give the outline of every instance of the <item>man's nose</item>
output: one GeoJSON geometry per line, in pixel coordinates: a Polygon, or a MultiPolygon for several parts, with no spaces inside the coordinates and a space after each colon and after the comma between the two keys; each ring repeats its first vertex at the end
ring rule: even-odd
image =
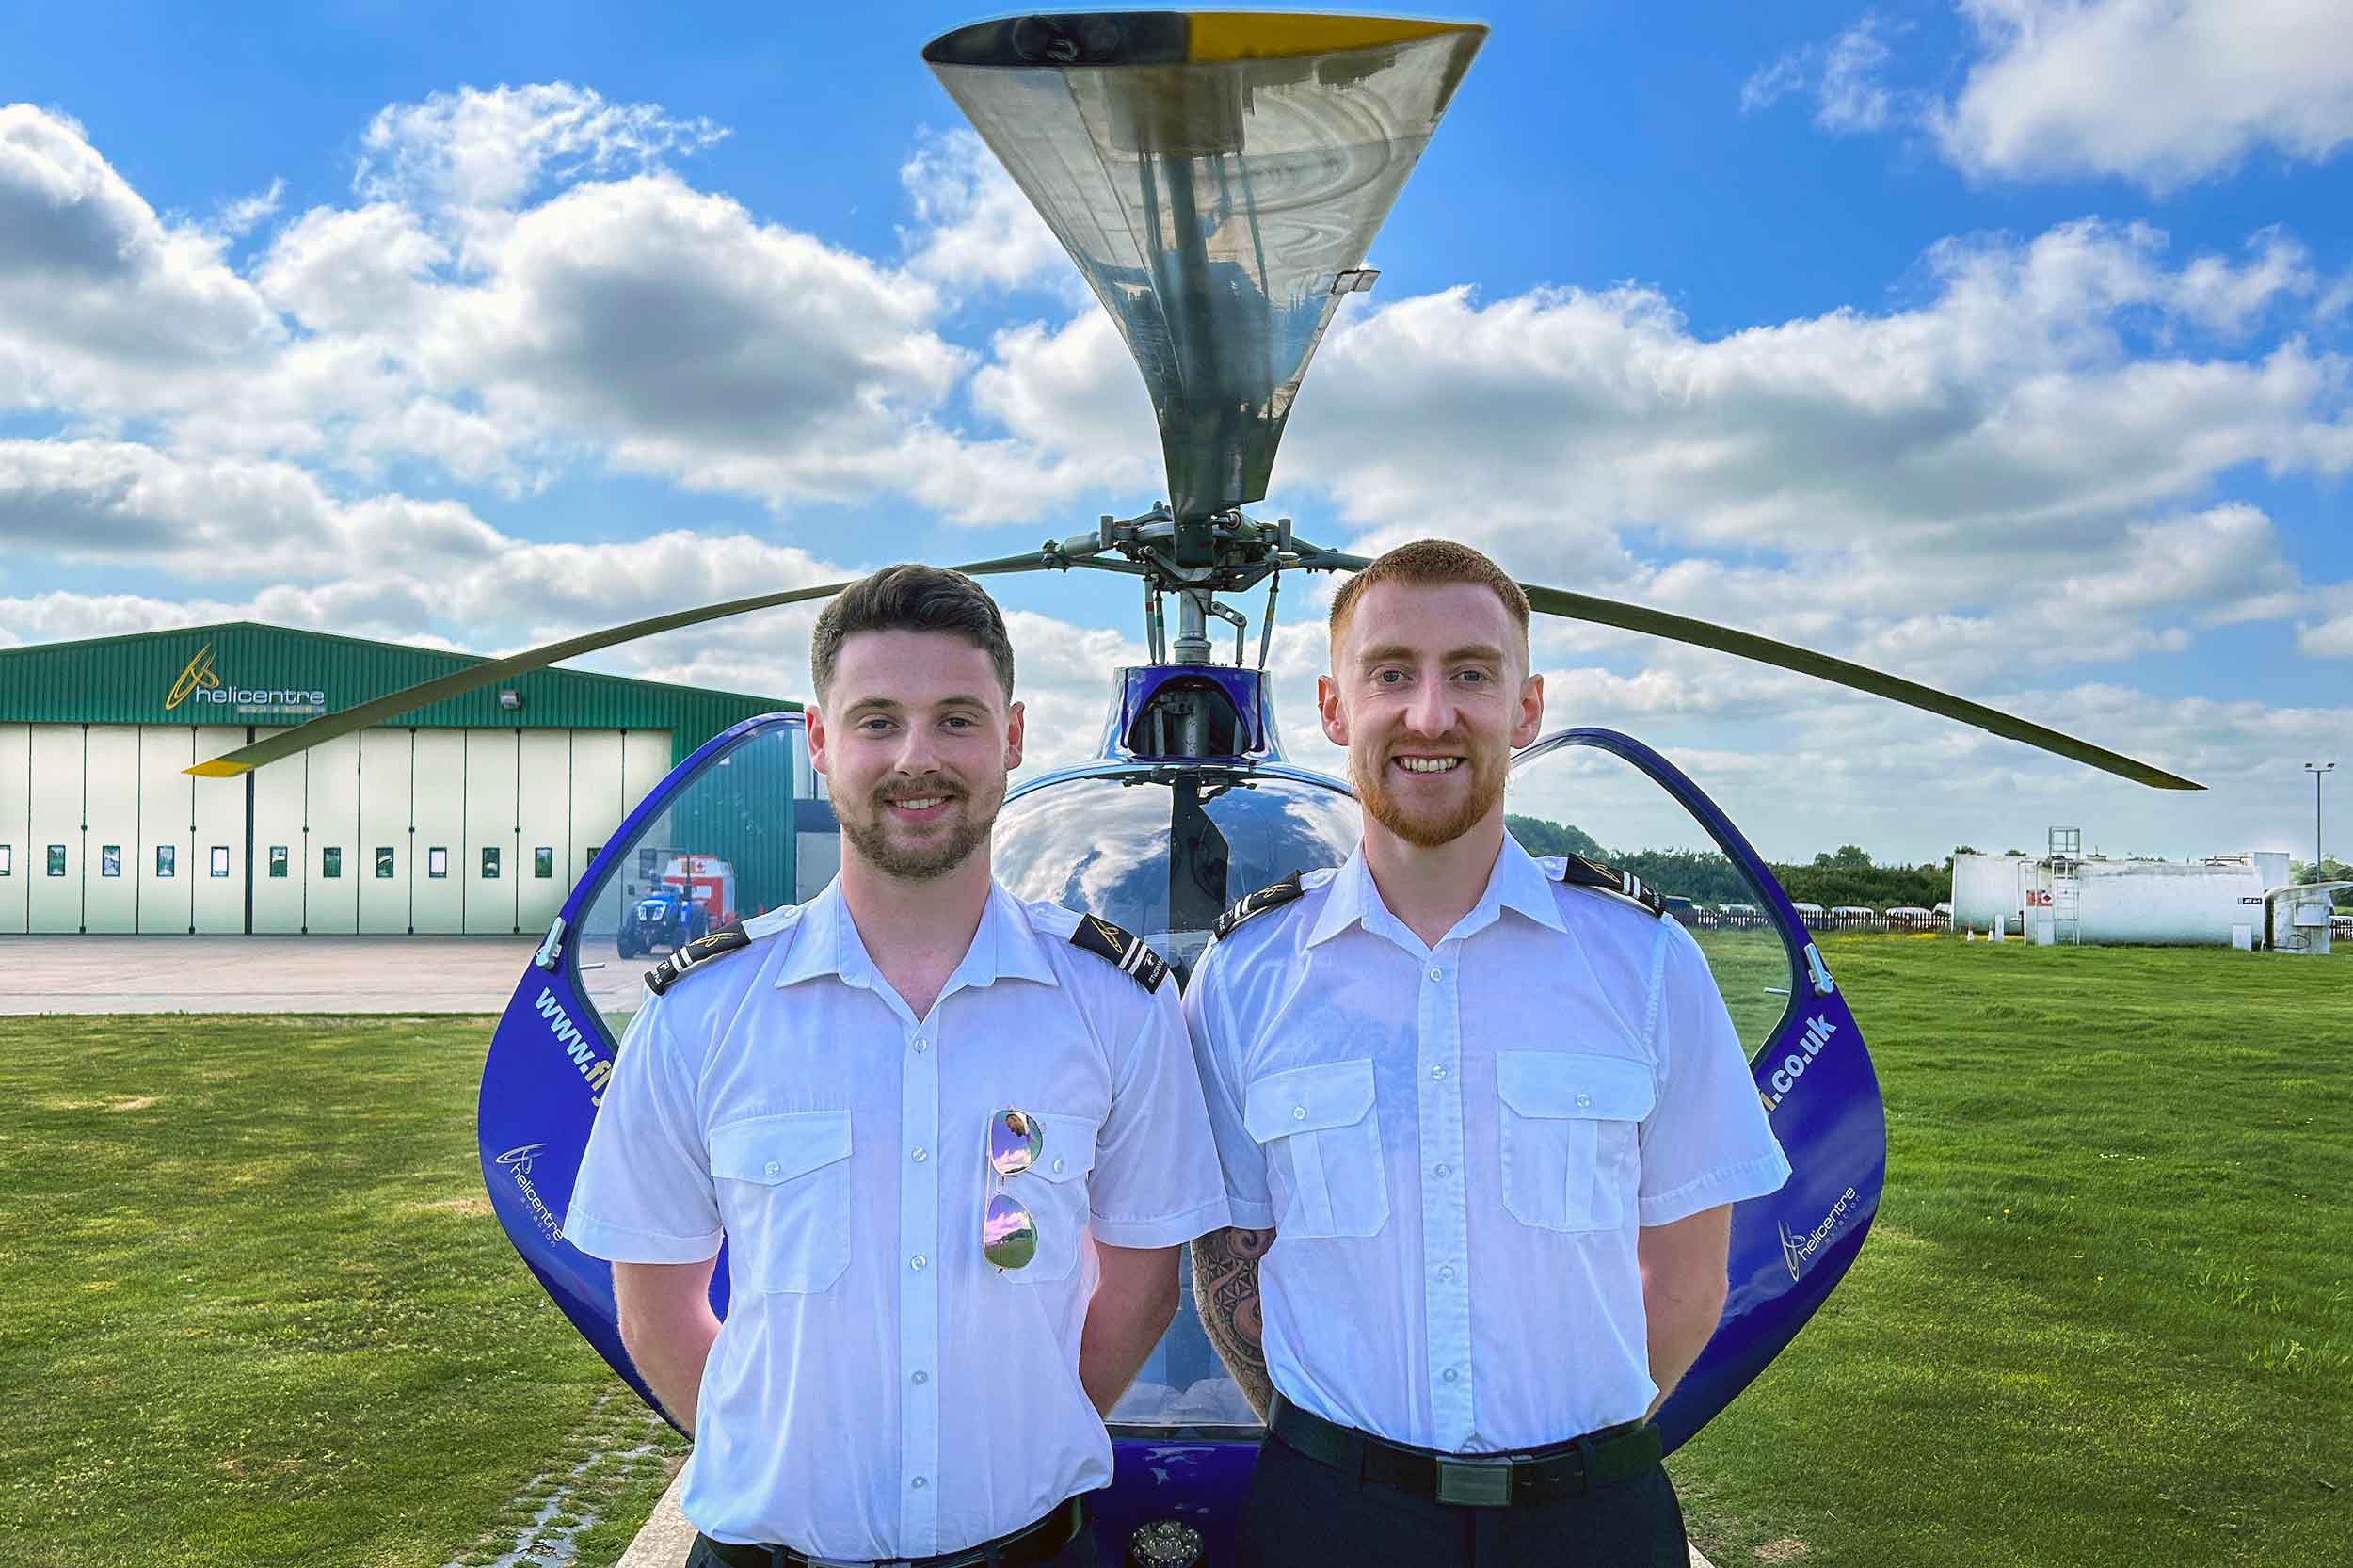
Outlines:
{"type": "Polygon", "coordinates": [[[1405,728],[1416,735],[1435,736],[1448,732],[1451,723],[1451,695],[1442,681],[1426,680],[1419,683],[1406,705],[1402,718],[1405,728]]]}
{"type": "Polygon", "coordinates": [[[902,775],[921,776],[937,771],[938,757],[935,739],[927,726],[912,725],[906,728],[893,763],[894,771],[902,775]]]}

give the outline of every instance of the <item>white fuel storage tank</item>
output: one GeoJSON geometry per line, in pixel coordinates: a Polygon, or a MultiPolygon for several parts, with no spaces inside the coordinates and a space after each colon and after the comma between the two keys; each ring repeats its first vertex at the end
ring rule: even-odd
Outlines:
{"type": "Polygon", "coordinates": [[[2075,865],[2080,941],[2088,943],[2230,946],[2234,925],[2260,921],[2265,889],[2259,869],[2249,857],[2194,862],[2146,860],[2082,861],[2075,865]]]}
{"type": "Polygon", "coordinates": [[[2007,934],[2023,933],[2023,911],[2035,863],[2028,856],[1960,853],[1954,855],[1951,924],[1954,929],[1991,932],[1999,921],[2007,934]]]}

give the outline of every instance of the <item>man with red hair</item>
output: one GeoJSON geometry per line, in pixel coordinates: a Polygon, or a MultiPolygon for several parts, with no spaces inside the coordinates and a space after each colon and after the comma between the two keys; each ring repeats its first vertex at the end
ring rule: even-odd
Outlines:
{"type": "Polygon", "coordinates": [[[1529,671],[1526,595],[1491,560],[1461,544],[1426,539],[1385,553],[1341,588],[1331,610],[1332,672],[1318,682],[1323,731],[1344,748],[1365,819],[1361,847],[1346,865],[1262,889],[1228,912],[1192,980],[1185,1004],[1236,1227],[1195,1241],[1196,1295],[1212,1339],[1270,1425],[1239,1532],[1242,1564],[1686,1565],[1683,1523],[1649,1417],[1715,1330],[1726,1293],[1730,1205],[1775,1190],[1788,1175],[1703,955],[1655,896],[1587,861],[1532,859],[1504,832],[1503,782],[1511,753],[1539,736],[1544,681],[1529,671]]]}

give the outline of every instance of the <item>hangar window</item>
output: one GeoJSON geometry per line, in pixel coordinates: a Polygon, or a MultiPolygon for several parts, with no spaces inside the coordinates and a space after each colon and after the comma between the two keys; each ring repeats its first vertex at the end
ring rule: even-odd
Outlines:
{"type": "Polygon", "coordinates": [[[273,845],[268,847],[268,865],[267,875],[272,878],[283,879],[288,876],[290,860],[289,848],[285,845],[273,845]]]}
{"type": "Polygon", "coordinates": [[[13,844],[0,844],[0,876],[8,876],[12,874],[13,844]]]}
{"type": "Polygon", "coordinates": [[[322,847],[322,861],[321,873],[324,879],[337,879],[341,878],[342,861],[340,846],[322,847]]]}
{"type": "Polygon", "coordinates": [[[448,852],[446,847],[437,847],[428,848],[428,877],[432,879],[445,878],[447,874],[448,852]]]}
{"type": "Polygon", "coordinates": [[[223,845],[210,846],[209,875],[215,878],[228,878],[231,873],[231,852],[229,846],[223,845]]]}
{"type": "Polygon", "coordinates": [[[176,878],[176,844],[157,844],[155,848],[155,875],[159,878],[176,878]]]}
{"type": "Polygon", "coordinates": [[[101,853],[101,875],[107,879],[120,876],[121,852],[120,845],[103,845],[101,853]]]}
{"type": "Polygon", "coordinates": [[[538,846],[534,850],[534,876],[541,879],[552,878],[553,874],[553,852],[552,846],[538,846]]]}
{"type": "Polygon", "coordinates": [[[396,859],[394,846],[377,846],[375,852],[375,874],[377,879],[394,879],[396,872],[396,859]]]}
{"type": "Polygon", "coordinates": [[[63,877],[66,873],[66,846],[62,844],[50,844],[46,850],[46,875],[53,877],[63,877]]]}
{"type": "Polygon", "coordinates": [[[500,864],[500,850],[494,846],[486,846],[482,849],[481,874],[484,879],[497,879],[501,876],[500,864]]]}

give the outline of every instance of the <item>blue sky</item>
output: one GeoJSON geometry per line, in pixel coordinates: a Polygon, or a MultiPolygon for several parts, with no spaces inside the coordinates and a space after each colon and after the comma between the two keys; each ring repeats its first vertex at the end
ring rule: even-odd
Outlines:
{"type": "MultiPolygon", "coordinates": [[[[2298,0],[1968,0],[1960,6],[1493,7],[1493,35],[1372,250],[1379,288],[1348,303],[1309,376],[1267,502],[1313,536],[1369,548],[1435,531],[1482,545],[1521,576],[1705,616],[1900,670],[2204,778],[2208,795],[2160,798],[1947,725],[1713,656],[1559,627],[1537,639],[1557,720],[1625,728],[1679,757],[1771,855],[1859,841],[1888,857],[2036,842],[2055,821],[2118,853],[2311,847],[2310,760],[2353,752],[2353,543],[2343,521],[2353,434],[2353,19],[2298,0]]],[[[158,6],[8,7],[0,118],[0,642],[29,642],[238,616],[499,652],[600,624],[898,559],[993,556],[1149,504],[1161,491],[1145,399],[1116,338],[916,56],[927,37],[981,13],[951,6],[875,5],[801,19],[776,9],[249,8],[227,21],[158,6]]],[[[1125,588],[1061,581],[1008,585],[1042,761],[1071,760],[1094,735],[1105,666],[1138,651],[1125,588]]],[[[800,690],[808,616],[788,612],[618,650],[594,666],[789,695],[800,690]]],[[[1620,780],[1533,779],[1527,801],[1620,846],[1689,836],[1620,780]]],[[[1289,596],[1275,664],[1294,753],[1329,760],[1308,724],[1318,594],[1289,596]]]]}

